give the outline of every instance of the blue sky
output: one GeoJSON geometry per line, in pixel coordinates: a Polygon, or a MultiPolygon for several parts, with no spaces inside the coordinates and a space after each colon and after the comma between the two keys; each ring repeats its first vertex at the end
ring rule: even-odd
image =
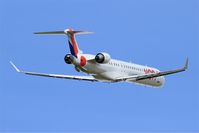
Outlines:
{"type": "Polygon", "coordinates": [[[0,131],[19,132],[23,131],[46,132],[51,131],[68,132],[75,131],[79,132],[84,131],[114,132],[163,131],[199,131],[199,69],[199,32],[199,13],[198,15],[199,3],[197,0],[100,0],[41,0],[19,0],[15,1],[11,0],[0,0],[0,97],[0,131]],[[84,52],[95,54],[102,51],[106,51],[114,58],[155,67],[161,70],[168,70],[178,68],[184,65],[187,56],[190,61],[189,70],[186,72],[166,77],[166,83],[164,87],[160,89],[156,89],[125,83],[106,84],[48,78],[23,75],[15,72],[9,63],[10,59],[20,68],[24,70],[49,73],[82,75],[76,72],[72,66],[65,64],[63,58],[69,51],[67,39],[64,35],[56,36],[40,36],[31,34],[36,31],[63,30],[70,27],[79,30],[86,30],[96,32],[92,35],[77,36],[78,45],[84,52]]]}

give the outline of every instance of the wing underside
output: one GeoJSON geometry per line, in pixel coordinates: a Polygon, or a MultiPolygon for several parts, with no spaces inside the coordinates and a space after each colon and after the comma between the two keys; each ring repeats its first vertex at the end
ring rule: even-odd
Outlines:
{"type": "Polygon", "coordinates": [[[90,81],[95,82],[93,81],[98,81],[98,80],[90,76],[80,76],[70,75],[66,75],[52,74],[41,73],[31,72],[22,71],[17,68],[12,62],[10,62],[13,67],[14,67],[17,72],[23,73],[28,75],[41,76],[47,77],[58,78],[66,79],[81,80],[90,81]]]}

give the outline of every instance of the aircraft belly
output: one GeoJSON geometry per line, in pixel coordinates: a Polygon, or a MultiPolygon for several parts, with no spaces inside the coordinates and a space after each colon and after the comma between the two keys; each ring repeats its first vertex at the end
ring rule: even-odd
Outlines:
{"type": "Polygon", "coordinates": [[[88,73],[90,74],[97,79],[102,80],[108,81],[111,82],[115,79],[122,76],[125,76],[121,74],[118,70],[118,69],[107,64],[90,63],[89,63],[83,68],[87,69],[88,73]]]}
{"type": "Polygon", "coordinates": [[[87,63],[87,64],[84,68],[89,72],[87,73],[94,74],[100,74],[108,71],[112,71],[114,69],[111,69],[111,67],[105,64],[101,64],[91,63],[87,63]]]}
{"type": "Polygon", "coordinates": [[[89,73],[93,74],[92,73],[94,74],[102,71],[100,70],[99,70],[97,66],[93,63],[87,63],[84,67],[88,72],[89,73]]]}
{"type": "Polygon", "coordinates": [[[149,79],[144,79],[146,80],[134,81],[129,80],[128,82],[135,83],[146,86],[156,87],[160,87],[164,84],[162,82],[158,80],[157,82],[157,80],[149,79]]]}

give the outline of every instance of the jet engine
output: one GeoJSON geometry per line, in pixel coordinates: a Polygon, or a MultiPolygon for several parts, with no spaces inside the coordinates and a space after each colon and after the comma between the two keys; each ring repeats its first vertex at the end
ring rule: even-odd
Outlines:
{"type": "Polygon", "coordinates": [[[98,63],[104,63],[102,64],[108,63],[111,59],[110,55],[107,53],[98,53],[95,57],[95,61],[98,63]]]}
{"type": "Polygon", "coordinates": [[[71,55],[72,54],[67,54],[64,58],[65,63],[70,64],[72,64],[71,55]]]}

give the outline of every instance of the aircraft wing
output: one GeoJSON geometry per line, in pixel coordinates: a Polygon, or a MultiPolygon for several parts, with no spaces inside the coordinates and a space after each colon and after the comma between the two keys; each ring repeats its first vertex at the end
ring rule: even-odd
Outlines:
{"type": "Polygon", "coordinates": [[[69,79],[78,80],[93,81],[91,82],[95,81],[99,81],[98,80],[90,76],[80,76],[66,75],[51,74],[42,73],[30,72],[25,71],[21,71],[11,62],[10,62],[13,67],[14,67],[17,72],[22,73],[29,75],[42,76],[47,77],[58,78],[69,79]]]}
{"type": "Polygon", "coordinates": [[[188,59],[187,59],[185,64],[183,68],[172,70],[162,72],[147,74],[137,75],[129,76],[121,78],[116,79],[116,81],[121,81],[132,80],[137,81],[147,79],[153,78],[157,77],[164,76],[177,73],[184,71],[188,68],[188,59]]]}

